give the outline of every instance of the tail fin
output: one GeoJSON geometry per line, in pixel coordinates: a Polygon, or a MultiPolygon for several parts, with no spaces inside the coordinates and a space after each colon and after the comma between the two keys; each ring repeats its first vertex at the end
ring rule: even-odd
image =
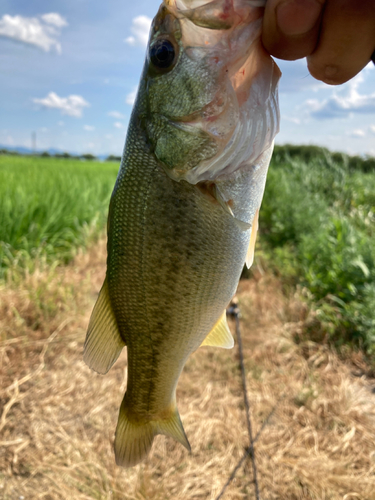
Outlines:
{"type": "Polygon", "coordinates": [[[182,444],[190,453],[191,449],[182,425],[180,417],[176,408],[171,410],[169,418],[159,420],[143,421],[130,421],[127,414],[126,398],[125,397],[121,405],[115,437],[115,455],[117,465],[124,467],[131,467],[139,463],[146,458],[152,446],[154,437],[158,434],[163,434],[172,437],[182,444]]]}

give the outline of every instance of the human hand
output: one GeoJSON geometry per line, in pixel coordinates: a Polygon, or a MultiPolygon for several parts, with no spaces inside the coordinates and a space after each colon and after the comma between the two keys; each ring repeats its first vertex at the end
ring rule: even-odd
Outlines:
{"type": "Polygon", "coordinates": [[[273,56],[287,60],[292,60],[307,57],[308,68],[313,77],[326,83],[334,85],[343,83],[351,79],[367,65],[375,51],[375,0],[267,0],[263,22],[263,32],[262,39],[265,49],[273,56]]]}

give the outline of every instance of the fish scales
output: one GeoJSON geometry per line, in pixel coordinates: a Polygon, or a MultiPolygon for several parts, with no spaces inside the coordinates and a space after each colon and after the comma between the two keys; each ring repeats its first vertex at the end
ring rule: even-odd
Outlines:
{"type": "Polygon", "coordinates": [[[170,435],[190,450],[176,405],[176,388],[179,377],[189,355],[202,345],[232,348],[233,339],[226,323],[225,308],[234,294],[245,260],[249,266],[252,261],[260,207],[275,134],[278,129],[277,83],[279,72],[259,42],[261,11],[258,0],[215,0],[209,3],[199,0],[165,0],[153,22],[147,57],[130,123],[119,173],[111,199],[108,220],[108,253],[106,278],[91,317],[85,343],[84,358],[89,366],[100,373],[107,373],[126,344],[128,355],[128,373],[127,388],[120,410],[115,439],[116,462],[123,466],[134,466],[146,457],[156,434],[170,435]]]}
{"type": "Polygon", "coordinates": [[[136,152],[145,150],[146,140],[142,139],[143,131],[132,125],[128,137],[128,144],[135,144],[126,147],[121,174],[111,204],[111,231],[108,238],[108,279],[111,303],[119,323],[120,332],[126,341],[128,352],[128,397],[134,406],[156,413],[169,405],[174,389],[175,372],[180,370],[189,354],[198,348],[215,323],[235,291],[245,258],[249,236],[238,228],[235,222],[222,217],[221,210],[205,197],[193,186],[185,182],[178,183],[167,177],[152,157],[145,158],[136,152]],[[148,396],[144,396],[146,385],[148,396]]]}

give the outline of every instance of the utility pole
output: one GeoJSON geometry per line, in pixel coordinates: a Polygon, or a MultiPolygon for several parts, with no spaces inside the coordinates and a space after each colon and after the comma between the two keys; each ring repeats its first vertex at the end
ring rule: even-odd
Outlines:
{"type": "Polygon", "coordinates": [[[32,132],[32,146],[33,154],[37,153],[36,152],[36,132],[32,132]]]}

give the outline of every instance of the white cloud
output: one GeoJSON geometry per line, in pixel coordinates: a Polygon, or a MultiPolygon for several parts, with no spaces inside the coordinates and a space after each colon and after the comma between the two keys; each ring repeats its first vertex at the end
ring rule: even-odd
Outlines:
{"type": "Polygon", "coordinates": [[[126,104],[133,106],[134,105],[138,90],[138,88],[135,88],[134,90],[127,95],[125,100],[126,104]]]}
{"type": "Polygon", "coordinates": [[[8,146],[13,146],[15,145],[15,141],[11,135],[8,135],[5,137],[4,144],[8,146]]]}
{"type": "Polygon", "coordinates": [[[371,133],[375,135],[375,125],[370,125],[370,126],[369,128],[371,133]]]}
{"type": "Polygon", "coordinates": [[[13,40],[34,46],[47,52],[54,48],[59,53],[61,53],[61,45],[57,39],[60,35],[60,28],[67,26],[66,20],[57,13],[50,13],[38,17],[26,18],[28,17],[4,15],[0,20],[0,36],[12,39],[13,40]]]}
{"type": "Polygon", "coordinates": [[[108,116],[112,117],[116,119],[123,119],[126,117],[123,114],[117,111],[110,111],[112,112],[108,112],[108,116]]]}
{"type": "Polygon", "coordinates": [[[33,99],[33,102],[42,106],[43,107],[53,109],[59,109],[62,114],[72,116],[77,118],[82,116],[83,108],[91,106],[82,96],[76,95],[71,95],[67,97],[59,97],[55,92],[50,92],[46,97],[42,99],[36,98],[33,99]]]}
{"type": "Polygon", "coordinates": [[[329,98],[322,101],[314,100],[308,100],[304,102],[304,107],[311,116],[319,119],[336,118],[347,118],[355,113],[364,114],[375,113],[375,93],[366,95],[358,93],[358,87],[363,81],[363,75],[360,74],[345,85],[339,91],[335,90],[329,98]]]}
{"type": "Polygon", "coordinates": [[[299,108],[304,110],[307,111],[308,114],[313,114],[314,113],[321,108],[322,104],[322,102],[317,99],[307,99],[299,108]]]}
{"type": "Polygon", "coordinates": [[[124,128],[124,125],[120,122],[115,122],[114,125],[114,127],[120,129],[124,128]]]}
{"type": "Polygon", "coordinates": [[[366,134],[364,130],[360,129],[357,129],[347,133],[348,136],[355,138],[360,138],[365,137],[366,134]]]}
{"type": "Polygon", "coordinates": [[[93,126],[88,125],[84,125],[84,127],[83,127],[85,131],[94,131],[95,129],[95,127],[93,126]]]}
{"type": "Polygon", "coordinates": [[[288,121],[295,124],[299,124],[301,123],[301,119],[297,117],[290,116],[284,115],[282,118],[282,120],[288,121]]]}
{"type": "Polygon", "coordinates": [[[59,28],[61,28],[67,26],[68,24],[65,18],[63,18],[60,14],[56,13],[49,13],[41,16],[42,19],[45,23],[53,25],[59,28]]]}
{"type": "Polygon", "coordinates": [[[132,36],[127,37],[124,41],[129,44],[133,46],[139,46],[146,47],[148,42],[150,27],[151,27],[152,19],[146,16],[142,15],[134,18],[132,22],[131,30],[132,36]]]}

